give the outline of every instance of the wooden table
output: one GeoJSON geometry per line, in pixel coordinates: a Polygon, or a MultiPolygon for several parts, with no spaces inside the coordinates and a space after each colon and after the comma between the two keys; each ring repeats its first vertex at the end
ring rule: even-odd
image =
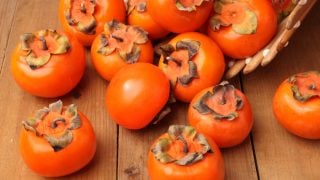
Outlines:
{"type": "MultiPolygon", "coordinates": [[[[292,74],[304,71],[320,69],[320,3],[317,3],[286,49],[284,49],[272,64],[267,67],[259,69],[247,76],[239,76],[233,80],[233,84],[241,87],[248,97],[253,107],[255,123],[251,134],[244,143],[236,147],[222,150],[226,166],[226,179],[231,180],[272,179],[299,179],[320,179],[320,142],[302,139],[290,134],[279,125],[274,118],[271,107],[271,99],[279,83],[292,74]]],[[[10,57],[14,46],[18,43],[20,34],[47,28],[59,28],[57,14],[58,0],[0,0],[0,85],[1,89],[0,98],[0,145],[0,178],[15,179],[42,179],[27,168],[20,157],[18,147],[18,139],[21,123],[33,110],[40,108],[56,100],[57,99],[46,99],[35,97],[21,90],[14,81],[10,73],[10,57]]],[[[141,131],[130,131],[117,126],[110,118],[105,110],[104,100],[105,90],[108,83],[99,77],[91,65],[89,53],[87,53],[88,65],[84,76],[78,87],[71,93],[61,98],[66,103],[75,103],[92,121],[97,137],[98,146],[96,154],[92,162],[82,170],[65,178],[66,179],[106,179],[110,180],[117,179],[121,180],[128,179],[148,179],[146,157],[151,142],[168,128],[169,124],[186,124],[186,112],[188,105],[179,103],[174,107],[175,111],[171,114],[157,126],[151,126],[141,131]],[[82,94],[78,98],[76,94],[82,94]]]]}

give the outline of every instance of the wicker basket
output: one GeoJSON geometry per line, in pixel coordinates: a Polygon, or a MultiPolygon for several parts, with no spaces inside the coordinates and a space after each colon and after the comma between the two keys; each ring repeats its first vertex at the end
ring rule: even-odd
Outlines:
{"type": "Polygon", "coordinates": [[[298,27],[300,27],[301,23],[311,9],[318,0],[300,0],[289,16],[284,19],[279,25],[278,32],[271,42],[267,46],[261,50],[255,55],[252,57],[240,60],[233,60],[228,63],[229,68],[226,73],[226,78],[229,79],[235,76],[242,70],[245,75],[255,70],[259,65],[264,66],[268,65],[283,48],[287,46],[291,37],[298,27]]]}

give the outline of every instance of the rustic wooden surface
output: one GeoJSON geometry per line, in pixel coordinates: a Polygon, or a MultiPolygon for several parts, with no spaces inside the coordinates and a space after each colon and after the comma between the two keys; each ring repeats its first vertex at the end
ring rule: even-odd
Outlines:
{"type": "MultiPolygon", "coordinates": [[[[236,147],[222,150],[226,166],[226,180],[285,179],[320,179],[320,142],[302,139],[290,134],[277,124],[272,114],[271,101],[274,91],[281,81],[294,73],[311,70],[320,70],[320,6],[318,2],[291,41],[289,46],[283,50],[274,62],[265,68],[261,68],[249,75],[239,77],[233,80],[233,84],[242,89],[247,95],[253,107],[255,122],[253,130],[251,134],[244,143],[236,147]]],[[[186,118],[187,104],[179,103],[174,106],[175,111],[158,125],[151,125],[140,131],[130,131],[117,126],[106,113],[104,103],[104,96],[107,83],[97,75],[90,62],[90,56],[87,52],[88,66],[81,82],[73,92],[61,98],[66,103],[76,103],[83,112],[91,119],[97,136],[98,148],[94,159],[87,167],[76,173],[60,179],[104,179],[111,180],[116,179],[123,180],[130,179],[144,180],[148,179],[146,164],[146,156],[149,147],[153,140],[166,130],[169,124],[186,124],[186,118]]],[[[34,110],[44,106],[57,99],[46,99],[34,97],[20,89],[14,81],[10,73],[10,57],[13,49],[18,42],[20,34],[46,28],[60,28],[57,16],[58,0],[12,0],[8,1],[0,0],[0,112],[1,116],[0,121],[1,126],[0,133],[0,177],[10,179],[42,179],[27,168],[19,155],[18,138],[22,120],[28,116],[34,110]]]]}

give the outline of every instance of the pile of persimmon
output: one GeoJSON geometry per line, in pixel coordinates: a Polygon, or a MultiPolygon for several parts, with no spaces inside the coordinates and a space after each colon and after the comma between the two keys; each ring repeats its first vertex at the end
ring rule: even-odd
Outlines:
{"type": "MultiPolygon", "coordinates": [[[[60,97],[70,92],[80,81],[85,71],[85,47],[90,47],[90,53],[93,66],[99,75],[105,80],[109,81],[105,98],[106,109],[114,121],[125,128],[138,130],[144,128],[151,123],[156,123],[174,109],[169,107],[176,99],[189,104],[188,119],[191,126],[180,125],[170,126],[168,132],[159,137],[152,146],[148,156],[149,174],[152,180],[161,179],[224,179],[223,159],[219,149],[239,145],[250,133],[253,123],[253,119],[250,104],[243,93],[227,82],[221,82],[225,69],[225,56],[237,59],[249,58],[263,48],[275,35],[277,28],[277,17],[286,15],[291,11],[294,4],[284,1],[256,0],[137,0],[60,0],[58,15],[63,31],[45,30],[23,34],[20,38],[20,42],[14,51],[11,62],[11,69],[15,80],[21,88],[35,96],[50,98],[60,97]],[[159,52],[157,57],[155,51],[159,52]]],[[[65,107],[58,101],[36,112],[33,117],[23,122],[23,127],[20,139],[20,147],[23,159],[30,168],[42,176],[56,177],[73,173],[87,164],[93,157],[96,146],[95,134],[87,118],[72,105],[65,107]]],[[[299,136],[310,138],[319,138],[319,130],[310,126],[317,126],[319,116],[314,117],[306,112],[306,118],[312,119],[305,131],[295,127],[302,122],[290,123],[287,117],[291,118],[294,111],[284,107],[309,101],[308,106],[314,107],[314,97],[320,96],[317,89],[319,77],[310,72],[308,78],[317,82],[306,87],[300,80],[302,76],[298,75],[291,81],[284,84],[276,95],[274,102],[274,111],[280,123],[299,136]],[[289,91],[290,85],[295,94],[288,103],[281,99],[289,91]]]]}

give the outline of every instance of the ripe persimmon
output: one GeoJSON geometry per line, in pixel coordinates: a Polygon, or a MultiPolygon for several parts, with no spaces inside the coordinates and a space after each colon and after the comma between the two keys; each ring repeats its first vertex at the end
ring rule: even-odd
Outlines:
{"type": "Polygon", "coordinates": [[[95,134],[90,122],[85,115],[78,111],[76,106],[73,104],[64,107],[61,101],[57,101],[57,102],[50,104],[49,107],[45,107],[35,112],[34,115],[23,121],[23,127],[21,131],[19,144],[22,157],[27,166],[33,171],[41,176],[50,177],[58,177],[67,175],[79,170],[89,163],[95,154],[96,148],[96,141],[95,134]]]}
{"type": "Polygon", "coordinates": [[[52,30],[43,30],[33,33],[27,33],[20,36],[20,42],[14,50],[11,60],[11,71],[15,80],[21,88],[34,95],[42,97],[52,98],[64,95],[71,91],[80,81],[84,73],[86,63],[85,60],[85,54],[83,46],[74,37],[52,30]]]}
{"type": "Polygon", "coordinates": [[[148,154],[148,167],[149,175],[151,180],[219,180],[223,180],[225,173],[223,157],[218,147],[212,139],[205,135],[198,133],[193,127],[182,125],[171,125],[168,130],[168,132],[160,136],[153,144],[148,154]]]}
{"type": "Polygon", "coordinates": [[[121,23],[114,20],[105,24],[105,29],[102,33],[97,36],[92,45],[91,50],[91,55],[93,64],[100,76],[109,81],[110,81],[115,74],[122,68],[127,65],[139,62],[153,63],[153,48],[151,42],[148,37],[148,33],[139,27],[127,25],[121,23]]]}
{"type": "Polygon", "coordinates": [[[320,72],[316,71],[307,72],[294,75],[284,81],[278,88],[273,98],[273,111],[276,118],[280,124],[290,132],[298,136],[309,139],[320,139],[320,76],[320,72]]]}

